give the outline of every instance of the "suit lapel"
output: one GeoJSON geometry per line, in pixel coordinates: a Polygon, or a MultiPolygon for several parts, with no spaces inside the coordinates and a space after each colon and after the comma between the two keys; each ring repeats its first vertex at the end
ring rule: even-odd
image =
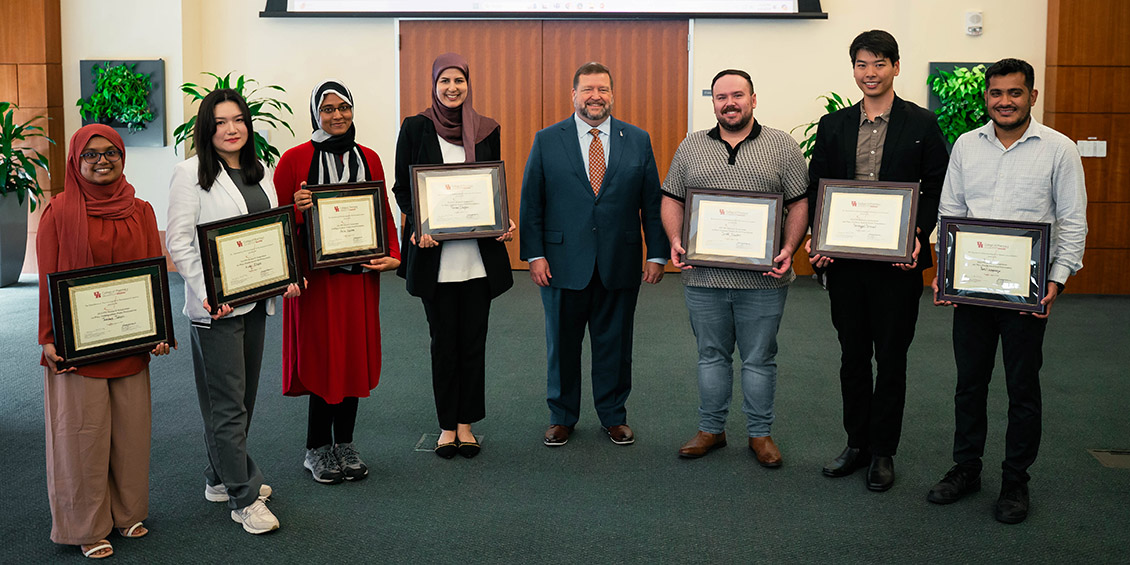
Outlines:
{"type": "Polygon", "coordinates": [[[226,171],[221,165],[220,171],[216,178],[216,182],[213,186],[214,189],[216,183],[221,187],[236,204],[240,211],[240,215],[244,215],[248,213],[245,200],[239,190],[229,176],[226,171]]]}
{"type": "Polygon", "coordinates": [[[584,166],[584,162],[581,153],[582,149],[577,132],[576,125],[573,116],[562,122],[560,131],[564,148],[564,152],[569,160],[571,167],[583,183],[583,187],[588,188],[587,192],[592,195],[590,186],[588,173],[584,166]]]}
{"type": "Polygon", "coordinates": [[[903,101],[896,96],[893,103],[883,148],[883,155],[879,173],[880,179],[885,179],[889,176],[888,171],[892,163],[896,162],[902,157],[898,152],[902,146],[900,139],[905,129],[906,122],[905,115],[905,109],[903,101]]]}
{"type": "Polygon", "coordinates": [[[610,139],[608,143],[610,144],[609,161],[606,166],[606,171],[602,183],[600,192],[597,196],[597,198],[604,193],[606,188],[611,186],[611,181],[618,169],[624,149],[623,124],[614,118],[612,118],[610,130],[610,139]]]}
{"type": "Polygon", "coordinates": [[[841,155],[845,156],[843,170],[839,173],[842,179],[853,179],[855,175],[855,165],[862,109],[861,110],[862,101],[850,107],[845,119],[841,126],[841,155]]]}
{"type": "Polygon", "coordinates": [[[425,122],[424,139],[421,145],[418,163],[434,163],[443,164],[443,159],[442,150],[439,144],[438,135],[432,122],[429,120],[425,122]]]}

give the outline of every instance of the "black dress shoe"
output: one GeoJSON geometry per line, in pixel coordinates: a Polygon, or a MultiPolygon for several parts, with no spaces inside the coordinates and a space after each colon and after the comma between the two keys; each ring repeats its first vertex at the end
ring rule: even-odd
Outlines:
{"type": "Polygon", "coordinates": [[[857,470],[867,465],[871,458],[869,453],[866,449],[860,448],[853,448],[849,446],[845,448],[843,452],[823,467],[822,472],[825,476],[836,478],[848,476],[852,474],[857,470]]]}
{"type": "Polygon", "coordinates": [[[459,448],[457,442],[446,442],[448,443],[437,444],[434,450],[435,454],[440,457],[446,459],[452,459],[458,452],[459,448]]]}
{"type": "Polygon", "coordinates": [[[867,488],[872,491],[877,492],[883,492],[889,490],[893,485],[895,478],[895,474],[893,462],[893,458],[889,456],[872,456],[868,472],[867,483],[867,488]]]}
{"type": "Polygon", "coordinates": [[[928,501],[937,504],[949,504],[955,502],[968,494],[980,491],[981,487],[980,470],[957,465],[951,468],[946,474],[941,481],[931,488],[927,496],[928,501]]]}
{"type": "Polygon", "coordinates": [[[473,441],[467,442],[459,441],[458,450],[459,455],[469,459],[474,457],[480,453],[481,447],[477,441],[473,441]]]}
{"type": "Polygon", "coordinates": [[[997,521],[1008,524],[1018,524],[1026,519],[1029,509],[1029,493],[1027,484],[1011,481],[1005,481],[1002,485],[1001,492],[995,506],[994,516],[997,521]]]}

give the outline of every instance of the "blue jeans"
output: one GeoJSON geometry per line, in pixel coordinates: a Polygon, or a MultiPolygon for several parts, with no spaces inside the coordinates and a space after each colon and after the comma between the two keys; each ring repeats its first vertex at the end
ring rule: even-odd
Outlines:
{"type": "Polygon", "coordinates": [[[684,291],[692,329],[697,339],[698,351],[698,382],[700,397],[699,430],[716,435],[724,431],[733,389],[733,355],[735,343],[739,346],[742,363],[741,370],[743,401],[743,411],[747,416],[748,437],[768,437],[774,417],[774,400],[777,371],[775,356],[777,352],[776,338],[787,294],[787,288],[752,290],[719,289],[687,286],[684,291]]]}

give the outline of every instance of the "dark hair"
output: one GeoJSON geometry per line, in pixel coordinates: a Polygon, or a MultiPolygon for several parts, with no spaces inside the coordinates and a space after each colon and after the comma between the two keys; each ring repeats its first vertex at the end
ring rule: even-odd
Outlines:
{"type": "Polygon", "coordinates": [[[870,30],[859,34],[852,42],[849,48],[850,57],[853,64],[856,60],[856,56],[859,51],[865,50],[875,54],[882,58],[888,58],[892,64],[899,62],[899,50],[897,42],[891,34],[882,30],[870,30]]]}
{"type": "Polygon", "coordinates": [[[745,79],[749,85],[750,90],[750,94],[754,94],[754,86],[750,75],[745,71],[737,69],[726,69],[717,73],[714,77],[711,83],[712,92],[716,82],[721,78],[728,75],[738,76],[745,79]]]}
{"type": "Polygon", "coordinates": [[[222,102],[235,102],[239,108],[248,131],[248,139],[239,152],[240,174],[244,183],[250,185],[258,184],[264,177],[265,171],[256,156],[251,112],[244,98],[233,89],[217,89],[206,95],[200,104],[195,124],[194,143],[198,158],[198,182],[202,189],[209,191],[222,167],[212,141],[217,129],[215,121],[215,107],[222,102]]]}
{"type": "Polygon", "coordinates": [[[1035,77],[1034,70],[1032,66],[1024,60],[1013,58],[1006,58],[996,62],[985,71],[985,78],[986,92],[988,89],[989,83],[989,79],[994,76],[1002,76],[1017,73],[1023,73],[1025,77],[1025,85],[1030,91],[1034,89],[1035,77]]]}
{"type": "Polygon", "coordinates": [[[580,66],[574,74],[573,83],[573,89],[575,90],[579,84],[579,80],[582,75],[605,74],[609,76],[609,86],[612,87],[613,83],[611,71],[608,67],[598,62],[589,62],[580,66]]]}

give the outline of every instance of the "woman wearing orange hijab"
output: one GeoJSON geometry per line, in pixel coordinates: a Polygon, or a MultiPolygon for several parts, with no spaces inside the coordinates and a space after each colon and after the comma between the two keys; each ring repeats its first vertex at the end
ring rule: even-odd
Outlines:
{"type": "MultiPolygon", "coordinates": [[[[39,311],[39,342],[43,348],[46,437],[47,486],[52,517],[51,539],[56,543],[79,545],[85,557],[104,558],[114,553],[106,538],[114,527],[122,537],[137,538],[149,532],[141,523],[148,515],[151,406],[148,353],[61,370],[54,342],[46,276],[50,273],[162,256],[155,215],[149,203],[135,197],[135,189],[123,176],[125,155],[123,139],[109,126],[97,124],[79,128],[70,141],[64,192],[45,207],[37,235],[40,298],[39,311]]],[[[169,353],[169,345],[162,343],[151,352],[156,356],[169,353]]]]}

